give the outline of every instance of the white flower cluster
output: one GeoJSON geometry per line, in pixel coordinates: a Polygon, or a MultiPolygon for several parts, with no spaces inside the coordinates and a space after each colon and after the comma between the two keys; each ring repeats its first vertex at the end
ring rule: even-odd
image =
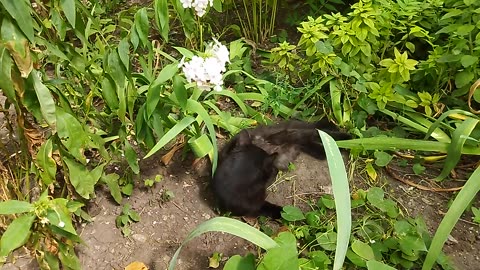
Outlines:
{"type": "Polygon", "coordinates": [[[184,63],[183,60],[180,64],[188,82],[196,82],[197,86],[203,89],[210,89],[213,84],[215,91],[221,91],[223,83],[222,75],[226,70],[225,64],[229,61],[229,52],[226,46],[223,45],[218,41],[214,39],[214,42],[208,44],[205,53],[205,57],[193,56],[191,60],[184,63]]]}
{"type": "Polygon", "coordinates": [[[213,4],[213,0],[180,0],[180,1],[182,4],[183,8],[194,8],[198,16],[201,17],[204,15],[208,6],[212,6],[213,4]]]}

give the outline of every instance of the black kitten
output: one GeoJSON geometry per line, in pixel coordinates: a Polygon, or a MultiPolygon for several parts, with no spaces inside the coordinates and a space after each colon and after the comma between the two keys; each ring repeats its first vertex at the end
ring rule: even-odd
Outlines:
{"type": "Polygon", "coordinates": [[[267,185],[275,178],[279,170],[287,170],[289,164],[302,152],[320,160],[325,159],[325,153],[316,129],[322,129],[336,139],[349,139],[350,135],[339,131],[337,127],[325,121],[321,121],[314,123],[309,123],[298,121],[289,121],[269,126],[260,126],[254,129],[243,130],[235,136],[225,145],[220,153],[218,166],[213,178],[213,190],[222,211],[230,211],[233,215],[242,216],[257,216],[262,215],[280,219],[281,207],[265,201],[267,185]]]}
{"type": "Polygon", "coordinates": [[[224,211],[230,211],[233,215],[240,216],[257,216],[262,215],[274,218],[280,218],[281,207],[265,201],[267,184],[275,177],[278,171],[273,164],[277,154],[269,154],[259,147],[253,145],[248,131],[242,130],[229,145],[228,151],[223,151],[219,164],[213,178],[213,190],[220,207],[224,211]]]}

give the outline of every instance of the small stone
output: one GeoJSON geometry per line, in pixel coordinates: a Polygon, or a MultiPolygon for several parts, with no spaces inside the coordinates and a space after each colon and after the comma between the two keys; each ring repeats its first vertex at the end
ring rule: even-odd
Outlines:
{"type": "Polygon", "coordinates": [[[146,242],[147,239],[146,236],[145,236],[141,234],[136,234],[132,235],[132,237],[135,241],[143,243],[146,242]]]}

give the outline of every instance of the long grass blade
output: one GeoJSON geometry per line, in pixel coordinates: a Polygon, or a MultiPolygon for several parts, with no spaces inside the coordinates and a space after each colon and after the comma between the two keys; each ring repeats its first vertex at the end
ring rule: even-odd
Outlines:
{"type": "Polygon", "coordinates": [[[223,217],[216,217],[205,222],[201,224],[190,233],[186,238],[181,245],[177,250],[173,256],[168,268],[170,270],[174,270],[180,252],[183,246],[187,244],[191,240],[200,235],[207,232],[222,232],[231,234],[242,238],[249,241],[258,246],[266,250],[279,246],[275,241],[265,234],[251,226],[247,224],[237,220],[229,218],[223,217]]]}
{"type": "Polygon", "coordinates": [[[462,214],[476,195],[480,190],[480,181],[478,181],[480,177],[480,167],[477,168],[467,181],[462,189],[458,194],[440,224],[434,236],[422,268],[422,270],[430,270],[439,256],[443,246],[449,235],[462,214]]]}
{"type": "Polygon", "coordinates": [[[149,157],[155,153],[172,140],[179,134],[187,127],[195,121],[195,118],[191,117],[192,116],[187,116],[180,121],[163,136],[157,143],[147,154],[144,158],[145,159],[149,157]]]}
{"type": "MultiPolygon", "coordinates": [[[[447,153],[450,143],[446,143],[434,141],[429,141],[410,139],[391,137],[375,137],[373,138],[369,138],[355,139],[342,141],[338,141],[337,144],[340,148],[356,149],[365,150],[389,150],[393,151],[398,150],[411,150],[433,152],[447,153]]],[[[461,153],[463,154],[480,155],[480,148],[476,147],[467,146],[463,146],[461,153]]]]}
{"type": "Polygon", "coordinates": [[[449,146],[447,150],[447,157],[445,161],[444,166],[440,174],[435,180],[439,181],[445,178],[457,164],[462,154],[462,149],[464,144],[468,137],[476,126],[480,120],[472,118],[468,118],[459,126],[455,130],[452,135],[452,141],[449,146]]]}
{"type": "Polygon", "coordinates": [[[335,202],[337,219],[337,242],[333,269],[336,270],[342,268],[348,248],[351,231],[352,222],[351,215],[351,206],[349,185],[346,171],[342,156],[335,142],[331,136],[321,130],[318,131],[325,149],[330,175],[332,182],[332,188],[335,202]]]}

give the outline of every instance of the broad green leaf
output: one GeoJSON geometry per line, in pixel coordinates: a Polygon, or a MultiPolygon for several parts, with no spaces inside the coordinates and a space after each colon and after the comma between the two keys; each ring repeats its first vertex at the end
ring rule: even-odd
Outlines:
{"type": "Polygon", "coordinates": [[[475,76],[473,72],[469,70],[463,70],[455,75],[455,84],[457,88],[461,88],[465,86],[466,86],[472,82],[475,76]]]}
{"type": "Polygon", "coordinates": [[[22,78],[28,78],[30,74],[33,69],[33,59],[30,52],[30,45],[27,39],[17,26],[8,18],[10,17],[4,17],[1,23],[1,30],[0,28],[1,35],[0,40],[1,38],[4,42],[5,47],[9,50],[10,54],[14,60],[22,78]]]}
{"type": "Polygon", "coordinates": [[[146,46],[149,42],[148,35],[149,37],[149,23],[148,16],[146,8],[141,8],[136,12],[134,22],[136,31],[143,45],[146,46]]]}
{"type": "Polygon", "coordinates": [[[298,207],[288,205],[283,207],[283,211],[281,213],[282,218],[283,218],[288,221],[292,222],[295,221],[304,220],[305,218],[305,217],[302,212],[298,207]]]}
{"type": "Polygon", "coordinates": [[[24,213],[33,211],[34,209],[33,205],[25,201],[11,200],[6,201],[0,202],[0,215],[15,214],[24,213]]]}
{"type": "Polygon", "coordinates": [[[15,91],[11,74],[13,63],[12,59],[6,47],[0,44],[0,78],[4,78],[0,80],[0,87],[7,98],[12,102],[17,103],[16,98],[15,91]]]}
{"type": "Polygon", "coordinates": [[[226,263],[223,269],[224,270],[255,270],[255,258],[253,254],[249,253],[244,257],[237,255],[232,256],[226,263]]]}
{"type": "Polygon", "coordinates": [[[187,90],[185,86],[185,80],[179,75],[177,75],[173,77],[173,88],[175,97],[180,107],[180,108],[185,109],[186,107],[188,97],[187,96],[187,90]]]}
{"type": "Polygon", "coordinates": [[[296,248],[297,244],[295,236],[290,232],[282,232],[274,239],[280,246],[269,249],[264,256],[257,269],[260,270],[280,269],[285,270],[298,270],[299,268],[298,257],[296,248]]]}
{"type": "Polygon", "coordinates": [[[338,147],[332,137],[323,131],[319,131],[322,143],[324,146],[331,179],[332,179],[332,188],[336,206],[337,226],[337,234],[335,256],[334,265],[333,269],[336,270],[341,269],[345,259],[351,233],[351,228],[352,224],[351,217],[351,205],[349,183],[343,159],[338,147]]]}
{"type": "Polygon", "coordinates": [[[369,260],[371,261],[367,261],[366,265],[368,270],[396,270],[396,269],[381,262],[380,262],[373,260],[369,260]]]}
{"type": "Polygon", "coordinates": [[[36,160],[37,165],[40,167],[40,174],[45,185],[51,185],[55,180],[57,169],[56,163],[52,156],[53,146],[51,137],[42,144],[37,153],[36,160]]]}
{"type": "Polygon", "coordinates": [[[64,266],[68,266],[69,269],[76,270],[81,270],[82,268],[79,258],[76,256],[75,251],[73,245],[69,245],[62,243],[64,242],[59,242],[59,249],[58,256],[60,260],[64,266]]]}
{"type": "Polygon", "coordinates": [[[103,167],[107,164],[103,164],[90,171],[84,165],[79,163],[74,160],[67,157],[62,158],[66,164],[68,168],[69,174],[69,178],[71,183],[74,187],[77,193],[86,199],[90,199],[90,195],[94,193],[94,187],[100,178],[103,172],[103,167]]]}
{"type": "Polygon", "coordinates": [[[371,247],[367,244],[359,240],[355,240],[352,244],[351,248],[355,253],[364,259],[368,261],[368,260],[372,260],[376,258],[374,258],[374,253],[371,247]]]}
{"type": "Polygon", "coordinates": [[[467,35],[475,29],[475,25],[467,24],[463,25],[462,25],[457,28],[456,33],[459,35],[467,35]]]}
{"type": "Polygon", "coordinates": [[[163,68],[160,72],[155,80],[152,85],[155,86],[162,84],[169,80],[173,78],[175,74],[177,74],[178,68],[179,70],[178,64],[179,66],[178,62],[174,62],[174,63],[169,64],[164,67],[163,68]]]}
{"type": "Polygon", "coordinates": [[[375,164],[380,167],[382,167],[387,166],[390,162],[392,160],[393,156],[383,151],[378,151],[374,153],[375,159],[375,164]]]}
{"type": "Polygon", "coordinates": [[[191,124],[195,121],[195,118],[191,117],[192,116],[188,116],[186,117],[185,117],[181,120],[164,135],[157,143],[147,154],[144,158],[145,159],[149,157],[155,153],[163,147],[169,142],[171,141],[179,134],[191,124]]]}
{"type": "Polygon", "coordinates": [[[187,105],[186,110],[189,111],[196,113],[199,117],[205,124],[209,133],[213,148],[213,150],[211,154],[212,166],[212,175],[215,171],[217,166],[217,158],[218,152],[217,148],[216,133],[215,129],[213,125],[213,122],[210,116],[203,106],[198,102],[194,100],[190,99],[187,100],[187,105]]]}
{"type": "MultiPolygon", "coordinates": [[[[22,32],[30,42],[34,42],[33,18],[30,13],[31,9],[27,1],[0,0],[4,8],[5,8],[12,18],[14,18],[22,32]]],[[[2,21],[5,22],[5,19],[2,21]]]]}
{"type": "Polygon", "coordinates": [[[13,220],[9,225],[3,234],[0,240],[0,257],[9,255],[8,254],[12,251],[20,247],[26,243],[30,236],[31,232],[30,230],[33,223],[37,216],[33,213],[29,213],[21,216],[13,220]]]}
{"type": "Polygon", "coordinates": [[[130,167],[135,174],[139,174],[140,170],[137,158],[137,154],[131,145],[128,141],[125,141],[124,151],[125,157],[130,167]]]}
{"type": "Polygon", "coordinates": [[[105,76],[102,81],[101,84],[102,87],[101,92],[102,95],[104,100],[109,108],[113,111],[115,111],[119,106],[119,101],[117,95],[116,86],[114,82],[108,77],[110,76],[105,76]]]}
{"type": "Polygon", "coordinates": [[[220,95],[228,97],[235,101],[241,110],[244,115],[248,115],[248,109],[246,105],[243,101],[240,95],[228,90],[224,90],[220,91],[212,91],[208,94],[206,95],[206,99],[207,98],[212,95],[220,95]]]}
{"type": "Polygon", "coordinates": [[[202,134],[201,136],[197,138],[193,137],[188,141],[190,147],[197,158],[203,157],[209,153],[213,152],[213,146],[210,140],[206,134],[202,134]]]}
{"type": "Polygon", "coordinates": [[[47,217],[51,225],[56,227],[61,230],[73,235],[77,235],[74,227],[73,227],[71,215],[67,207],[68,200],[63,198],[57,198],[52,201],[53,202],[50,208],[47,209],[47,217]]]}
{"type": "Polygon", "coordinates": [[[433,238],[423,265],[421,270],[429,270],[431,269],[441,253],[444,244],[461,215],[470,204],[480,190],[480,173],[480,167],[477,168],[470,177],[455,198],[440,224],[433,238]]]}
{"type": "Polygon", "coordinates": [[[89,143],[89,139],[80,122],[73,116],[57,106],[56,110],[57,120],[57,132],[60,139],[63,144],[68,150],[71,155],[72,155],[84,164],[86,163],[86,159],[83,153],[85,148],[89,143]]]}
{"type": "Polygon", "coordinates": [[[60,5],[64,13],[67,20],[75,30],[76,14],[75,0],[60,0],[60,5]]]}
{"type": "Polygon", "coordinates": [[[169,15],[168,0],[155,0],[154,2],[155,18],[157,25],[158,28],[163,39],[164,39],[167,43],[169,38],[168,35],[170,31],[169,22],[169,15]]]}
{"type": "Polygon", "coordinates": [[[56,127],[56,112],[55,103],[51,94],[48,88],[41,82],[40,77],[40,73],[36,71],[32,71],[30,74],[30,79],[33,80],[33,85],[39,102],[42,115],[53,131],[55,131],[56,127]]]}
{"type": "MultiPolygon", "coordinates": [[[[321,233],[317,233],[316,235],[316,239],[319,245],[324,249],[330,251],[336,250],[336,247],[337,233],[336,233],[332,231],[328,231],[330,232],[321,233]]],[[[340,264],[340,268],[334,268],[337,269],[341,269],[341,265],[343,265],[344,258],[339,262],[340,264]]],[[[337,263],[336,266],[338,267],[337,263]]]]}
{"type": "Polygon", "coordinates": [[[343,122],[341,102],[341,91],[338,86],[337,82],[333,80],[332,80],[328,83],[330,83],[330,96],[332,104],[333,113],[335,117],[339,124],[342,124],[343,122]]]}
{"type": "Polygon", "coordinates": [[[121,40],[118,45],[118,54],[122,63],[128,73],[129,69],[130,70],[129,48],[129,44],[127,39],[125,38],[121,40]]]}
{"type": "Polygon", "coordinates": [[[466,68],[473,65],[478,62],[478,58],[477,56],[467,55],[463,55],[461,59],[461,63],[464,68],[466,68]]]}
{"type": "Polygon", "coordinates": [[[435,177],[437,181],[443,180],[445,177],[449,175],[451,171],[457,164],[462,154],[462,149],[468,137],[469,137],[473,130],[477,125],[480,120],[472,118],[467,118],[461,125],[456,128],[452,135],[452,141],[448,147],[447,156],[442,171],[438,177],[435,177]]]}
{"type": "Polygon", "coordinates": [[[193,230],[185,239],[181,245],[177,250],[170,261],[168,269],[173,270],[177,262],[177,259],[182,248],[191,240],[206,232],[222,232],[231,234],[242,238],[253,243],[254,244],[265,250],[268,250],[279,246],[280,245],[265,234],[245,223],[234,219],[223,217],[216,217],[202,223],[193,230]]]}
{"type": "Polygon", "coordinates": [[[122,197],[119,184],[118,181],[120,177],[118,174],[113,173],[106,175],[102,175],[101,179],[104,183],[105,182],[109,189],[112,196],[116,202],[120,205],[122,202],[122,197]]]}

